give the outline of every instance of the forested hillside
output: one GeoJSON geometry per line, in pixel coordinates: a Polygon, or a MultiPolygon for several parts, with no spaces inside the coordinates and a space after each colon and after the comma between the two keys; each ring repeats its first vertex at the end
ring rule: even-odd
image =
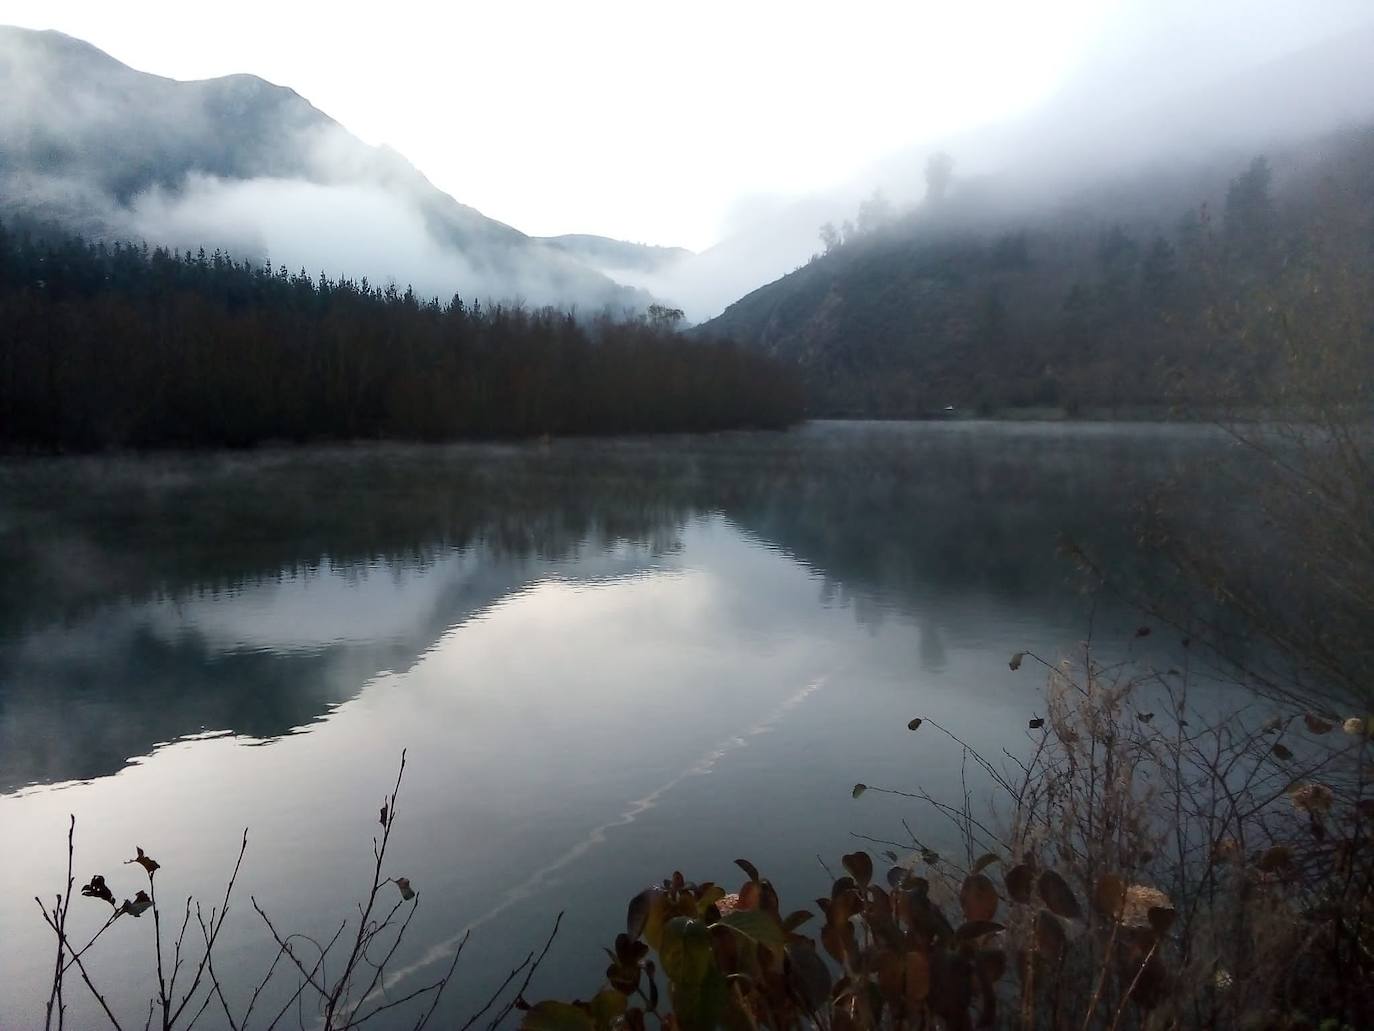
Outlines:
{"type": "Polygon", "coordinates": [[[366,144],[293,90],[246,73],[196,81],[179,81],[135,70],[86,42],[53,31],[0,27],[0,205],[6,224],[58,225],[94,240],[146,240],[176,248],[219,247],[238,258],[328,269],[335,274],[412,283],[426,293],[525,299],[534,304],[643,307],[651,298],[601,275],[573,249],[550,246],[455,200],[394,149],[366,144]]]}
{"type": "Polygon", "coordinates": [[[991,414],[1013,408],[1120,412],[1255,401],[1281,385],[1273,374],[1293,346],[1320,348],[1327,328],[1370,351],[1371,290],[1358,288],[1374,273],[1374,128],[1367,125],[1261,155],[1227,155],[1205,163],[1147,168],[1136,177],[1084,187],[1052,203],[1010,199],[995,182],[951,182],[948,166],[931,167],[931,190],[920,208],[896,215],[877,197],[861,210],[856,224],[821,227],[826,251],[786,277],[749,294],[696,332],[731,338],[801,366],[813,413],[916,417],[946,410],[991,414]]]}
{"type": "Polygon", "coordinates": [[[0,447],[74,450],[126,446],[246,446],[262,442],[368,438],[431,439],[549,434],[695,430],[786,425],[801,416],[801,390],[782,362],[725,343],[689,341],[673,330],[678,312],[652,307],[649,317],[581,320],[554,310],[422,300],[412,291],[240,263],[223,256],[89,243],[77,238],[35,239],[0,229],[0,447]]]}

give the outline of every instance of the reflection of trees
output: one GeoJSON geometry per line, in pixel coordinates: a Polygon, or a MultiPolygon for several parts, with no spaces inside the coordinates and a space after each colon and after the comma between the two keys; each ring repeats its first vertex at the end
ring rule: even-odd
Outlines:
{"type": "Polygon", "coordinates": [[[390,448],[274,453],[226,460],[191,458],[27,464],[1,469],[0,558],[10,572],[0,589],[0,786],[107,774],[159,742],[211,728],[270,738],[307,724],[351,696],[379,669],[406,669],[450,627],[553,570],[574,576],[629,569],[680,547],[681,525],[693,515],[713,511],[817,571],[824,595],[870,625],[895,607],[923,626],[922,662],[938,665],[951,594],[1041,611],[1082,605],[1065,583],[1072,569],[1055,554],[1060,533],[1091,543],[1121,571],[1146,573],[1134,546],[1134,505],[1150,483],[1162,480],[1180,458],[1205,446],[1197,434],[1059,432],[1023,429],[838,425],[791,433],[505,447],[390,448]],[[248,648],[219,651],[195,632],[160,634],[149,625],[148,607],[330,568],[435,570],[441,558],[471,552],[479,573],[449,582],[398,639],[341,642],[289,654],[248,648]]]}

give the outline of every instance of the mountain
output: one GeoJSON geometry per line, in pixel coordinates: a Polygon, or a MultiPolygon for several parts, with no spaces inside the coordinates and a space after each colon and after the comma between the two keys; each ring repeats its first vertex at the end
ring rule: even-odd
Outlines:
{"type": "Polygon", "coordinates": [[[544,243],[488,217],[434,187],[415,167],[393,150],[365,144],[292,90],[246,74],[199,81],[177,81],[137,71],[84,42],[56,32],[0,27],[0,212],[6,222],[56,223],[91,238],[141,239],[178,248],[221,247],[234,254],[316,272],[412,283],[421,294],[522,300],[538,304],[643,307],[649,297],[598,272],[576,246],[544,243]]]}
{"type": "Polygon", "coordinates": [[[693,252],[681,247],[670,247],[628,242],[606,237],[586,234],[569,234],[560,236],[536,238],[543,244],[580,260],[586,264],[618,279],[620,273],[630,274],[659,272],[693,256],[693,252]]]}
{"type": "MultiPolygon", "coordinates": [[[[1152,168],[1198,164],[1223,158],[1238,163],[1255,153],[1374,116],[1374,78],[1367,71],[1374,48],[1374,22],[1310,45],[1293,43],[1290,52],[1261,60],[1241,40],[1233,47],[1217,46],[1219,37],[1190,33],[1162,48],[1152,41],[1138,41],[1139,54],[1108,53],[1070,76],[1052,97],[1023,113],[946,136],[929,138],[894,152],[836,187],[804,196],[752,204],[740,223],[715,245],[639,284],[683,307],[694,321],[712,318],[753,289],[798,269],[820,248],[817,232],[822,223],[852,220],[864,199],[879,189],[899,209],[918,205],[925,194],[924,165],[934,151],[952,154],[958,179],[995,182],[984,194],[985,201],[1005,209],[1052,208],[1078,192],[1152,168]]],[[[1221,17],[1207,5],[1196,5],[1198,18],[1221,17]]]]}
{"type": "Polygon", "coordinates": [[[693,333],[736,341],[802,367],[814,414],[902,417],[1034,407],[1112,411],[1255,397],[1292,352],[1294,331],[1311,353],[1362,342],[1349,325],[1374,325],[1371,297],[1356,286],[1374,273],[1367,232],[1374,223],[1374,124],[1370,121],[1247,155],[1226,150],[1205,159],[1158,161],[1034,200],[1017,195],[996,179],[969,180],[903,214],[864,218],[804,266],[740,299],[693,333]]]}

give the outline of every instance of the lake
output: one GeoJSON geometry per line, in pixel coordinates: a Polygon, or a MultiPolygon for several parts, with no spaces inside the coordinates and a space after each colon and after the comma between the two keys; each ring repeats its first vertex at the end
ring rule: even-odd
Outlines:
{"type": "MultiPolygon", "coordinates": [[[[386,873],[410,877],[422,904],[395,962],[394,997],[439,974],[460,934],[473,931],[442,1013],[469,1014],[565,910],[563,927],[528,995],[591,995],[631,894],[674,871],[738,886],[737,856],[753,860],[794,910],[829,888],[822,865],[864,844],[854,834],[893,839],[915,813],[936,848],[957,848],[952,831],[893,795],[850,796],[855,781],[960,797],[960,750],[936,733],[907,731],[912,716],[931,717],[991,754],[1022,747],[1044,683],[1034,669],[1009,670],[1011,653],[1072,654],[1089,633],[1107,649],[1126,649],[1141,616],[1084,591],[1057,544],[1064,535],[1090,546],[1128,581],[1149,566],[1133,545],[1140,498],[1227,452],[1223,437],[1200,427],[954,423],[813,423],[791,432],[519,444],[288,449],[229,454],[15,460],[0,463],[0,815],[7,855],[0,873],[0,1027],[41,1026],[53,945],[32,898],[62,890],[68,814],[76,815],[76,885],[101,872],[121,899],[147,883],[138,867],[121,865],[139,845],[160,862],[159,892],[178,918],[186,894],[218,902],[245,826],[250,839],[218,963],[228,989],[246,994],[274,951],[250,893],[282,928],[327,938],[366,887],[379,808],[405,748],[409,756],[386,873]]],[[[117,921],[89,965],[114,1007],[140,1026],[151,987],[152,925],[150,919],[117,921]]],[[[71,935],[82,942],[109,913],[100,901],[75,900],[71,935]]],[[[88,993],[74,977],[67,988],[76,1027],[92,1020],[88,993]]]]}

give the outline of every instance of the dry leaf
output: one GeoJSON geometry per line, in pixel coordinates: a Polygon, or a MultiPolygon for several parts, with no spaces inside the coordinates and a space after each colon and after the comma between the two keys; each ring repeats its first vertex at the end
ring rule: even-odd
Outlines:
{"type": "Polygon", "coordinates": [[[1333,800],[1333,792],[1328,786],[1315,782],[1295,785],[1289,792],[1289,798],[1295,808],[1317,815],[1323,815],[1329,811],[1333,800]]]}
{"type": "Polygon", "coordinates": [[[867,789],[867,785],[860,783],[854,785],[852,792],[852,798],[858,799],[867,789]]]}
{"type": "Polygon", "coordinates": [[[146,855],[144,851],[141,847],[136,847],[137,854],[135,858],[124,862],[127,864],[136,863],[143,867],[150,877],[161,866],[156,861],[146,855]]]}
{"type": "Polygon", "coordinates": [[[1039,876],[1038,885],[1040,896],[1052,912],[1064,918],[1077,920],[1082,919],[1082,910],[1072,891],[1063,877],[1053,870],[1046,870],[1039,876]]]}
{"type": "Polygon", "coordinates": [[[972,871],[974,873],[979,873],[990,865],[999,861],[999,856],[995,853],[988,852],[982,855],[975,861],[972,871]]]}
{"type": "Polygon", "coordinates": [[[102,875],[93,875],[89,883],[81,887],[81,896],[99,898],[114,906],[114,898],[113,894],[107,885],[102,875]]]}
{"type": "Polygon", "coordinates": [[[923,722],[921,718],[914,718],[907,724],[908,730],[914,731],[918,729],[923,722]]]}
{"type": "Polygon", "coordinates": [[[1309,732],[1318,735],[1322,735],[1330,732],[1333,728],[1333,724],[1318,717],[1308,712],[1304,717],[1304,722],[1309,732]]]}
{"type": "Polygon", "coordinates": [[[992,921],[997,911],[1000,900],[993,882],[983,873],[974,873],[963,881],[959,894],[960,905],[966,920],[972,923],[979,923],[992,921]]]}
{"type": "Polygon", "coordinates": [[[1025,654],[1024,652],[1017,652],[1010,658],[1009,667],[1012,671],[1017,671],[1020,667],[1025,654]]]}
{"type": "Polygon", "coordinates": [[[1018,903],[1026,903],[1030,901],[1033,882],[1033,872],[1028,864],[1018,864],[1008,871],[1003,878],[1009,896],[1018,903]]]}
{"type": "Polygon", "coordinates": [[[136,918],[152,906],[152,901],[145,891],[139,890],[133,900],[125,900],[119,910],[121,914],[126,913],[136,918]]]}
{"type": "Polygon", "coordinates": [[[1286,868],[1292,864],[1292,854],[1290,849],[1283,845],[1275,845],[1266,850],[1260,857],[1258,865],[1263,872],[1275,872],[1286,868]]]}
{"type": "Polygon", "coordinates": [[[1123,913],[1126,896],[1126,886],[1123,880],[1115,874],[1105,873],[1099,879],[1093,892],[1093,905],[1100,914],[1116,919],[1123,913]]]}
{"type": "Polygon", "coordinates": [[[403,900],[409,901],[415,897],[415,893],[412,889],[409,879],[404,877],[395,878],[395,882],[400,892],[403,900]]]}

